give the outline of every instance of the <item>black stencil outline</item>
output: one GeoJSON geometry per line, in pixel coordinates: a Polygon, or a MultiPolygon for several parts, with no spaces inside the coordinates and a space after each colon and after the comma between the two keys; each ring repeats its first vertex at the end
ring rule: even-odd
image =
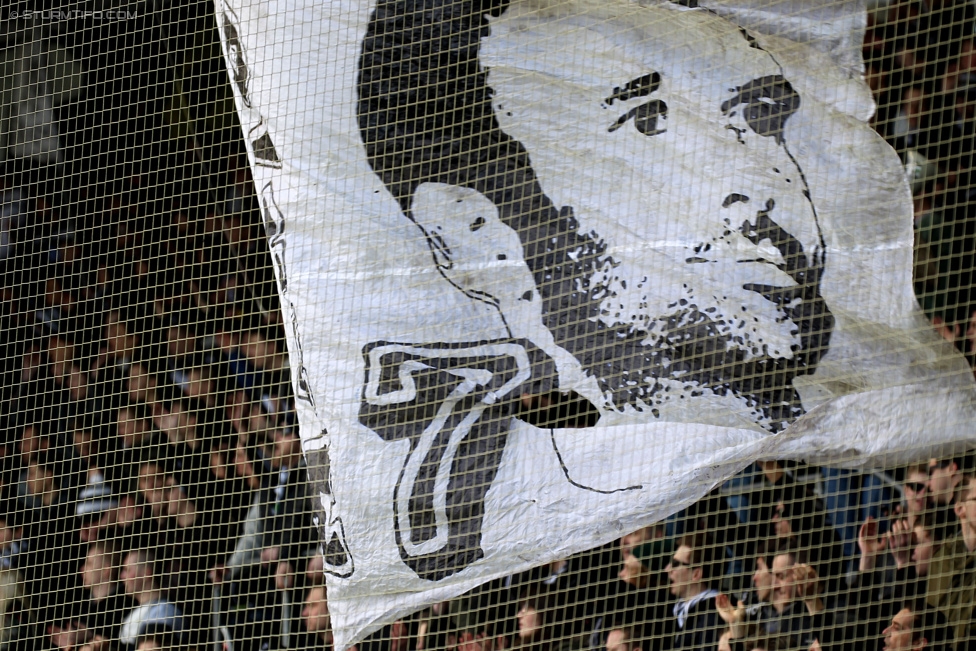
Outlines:
{"type": "MultiPolygon", "coordinates": [[[[346,541],[345,527],[341,517],[336,514],[331,518],[326,517],[324,506],[316,510],[321,514],[323,533],[327,530],[332,532],[333,536],[337,537],[342,550],[348,560],[343,566],[337,566],[329,562],[329,553],[328,546],[332,543],[332,538],[326,535],[322,536],[324,571],[329,574],[338,578],[350,578],[355,572],[355,560],[346,541]],[[349,565],[348,571],[332,569],[349,565]]],[[[311,453],[324,458],[321,463],[309,466],[310,475],[315,474],[314,479],[327,490],[321,491],[330,497],[331,509],[335,507],[336,501],[331,478],[331,460],[328,431],[323,429],[320,436],[328,443],[322,448],[311,453]]]]}
{"type": "Polygon", "coordinates": [[[238,27],[240,20],[233,8],[226,2],[222,2],[222,13],[223,21],[222,28],[228,46],[235,45],[237,49],[237,57],[238,61],[234,61],[229,81],[237,86],[245,106],[251,109],[252,105],[249,95],[248,85],[250,78],[250,71],[247,65],[247,60],[240,36],[240,31],[238,27]],[[239,74],[243,69],[243,77],[239,74]]]}
{"type": "Polygon", "coordinates": [[[575,487],[584,490],[606,495],[643,489],[643,484],[638,484],[622,488],[607,490],[598,489],[578,483],[570,475],[569,470],[564,461],[555,439],[555,430],[550,428],[550,438],[560,466],[568,482],[575,487]]]}
{"type": "MultiPolygon", "coordinates": [[[[383,411],[370,411],[371,408],[385,406],[371,402],[368,393],[370,386],[378,385],[379,380],[370,377],[388,368],[380,359],[372,361],[378,350],[389,349],[391,354],[403,354],[419,359],[448,361],[452,359],[471,360],[483,357],[487,361],[509,357],[516,361],[512,379],[502,385],[514,384],[503,396],[493,397],[486,404],[482,398],[477,404],[487,405],[470,425],[473,429],[481,421],[481,413],[496,404],[499,409],[519,398],[519,388],[532,380],[531,342],[507,338],[474,342],[461,342],[411,343],[378,341],[365,345],[362,350],[365,365],[360,416],[360,423],[385,441],[403,439],[399,438],[390,439],[378,432],[368,419],[384,417],[383,411]],[[506,352],[479,352],[484,348],[517,347],[526,356],[525,379],[517,380],[522,371],[516,356],[506,352]],[[444,351],[443,355],[430,355],[424,353],[444,351]]],[[[419,447],[416,436],[403,436],[411,441],[410,453],[405,457],[397,478],[393,501],[394,533],[401,559],[419,578],[430,581],[439,581],[465,569],[484,555],[480,544],[481,530],[484,514],[477,518],[478,523],[475,532],[466,532],[464,536],[474,536],[479,541],[476,545],[440,553],[450,545],[450,531],[448,531],[448,542],[436,551],[412,556],[405,547],[402,532],[400,506],[402,489],[407,467],[419,447]],[[436,558],[452,557],[458,561],[445,568],[437,565],[436,558]]],[[[503,416],[496,426],[504,430],[499,436],[502,440],[494,453],[500,462],[508,433],[503,416]]],[[[389,403],[400,407],[392,407],[389,411],[394,412],[417,399],[416,388],[409,399],[389,403]]],[[[491,472],[492,480],[475,485],[487,494],[498,466],[481,472],[491,472]]],[[[485,496],[481,495],[473,504],[476,511],[483,508],[485,496]]],[[[449,364],[445,367],[429,367],[441,372],[451,373],[449,364]]],[[[415,484],[411,484],[407,501],[412,499],[415,484]]],[[[463,365],[456,368],[478,369],[478,366],[463,365]]],[[[437,420],[436,416],[431,418],[424,431],[437,420]]],[[[450,474],[452,480],[460,475],[454,475],[452,462],[450,474]]],[[[439,415],[445,403],[440,403],[437,410],[439,415]]],[[[468,438],[466,433],[458,442],[462,443],[468,438]]],[[[455,407],[451,406],[451,414],[455,414],[455,407]]],[[[492,388],[486,395],[496,393],[492,388]]],[[[445,489],[450,490],[451,480],[445,489]]],[[[448,518],[447,526],[452,525],[448,518]]]]}

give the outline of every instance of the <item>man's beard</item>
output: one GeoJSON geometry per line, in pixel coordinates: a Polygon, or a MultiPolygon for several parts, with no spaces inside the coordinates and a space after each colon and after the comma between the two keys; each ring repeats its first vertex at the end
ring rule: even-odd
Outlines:
{"type": "Polygon", "coordinates": [[[658,417],[669,402],[709,395],[738,398],[761,426],[775,433],[804,413],[800,398],[791,383],[796,376],[813,372],[828,343],[834,320],[819,291],[823,268],[823,257],[807,255],[801,243],[772,219],[773,201],[736,229],[754,244],[768,240],[778,249],[785,263],[777,266],[797,283],[792,287],[744,285],[778,307],[783,319],[795,325],[799,343],[788,357],[773,356],[749,346],[729,323],[717,319],[690,299],[677,299],[670,306],[674,311],[654,320],[654,344],[649,329],[623,324],[608,325],[601,319],[604,302],[613,297],[613,289],[591,282],[597,270],[617,264],[606,252],[607,246],[596,233],[581,235],[571,208],[542,207],[537,214],[546,216],[518,232],[527,244],[525,261],[532,272],[542,300],[543,322],[553,335],[555,344],[573,354],[589,377],[593,376],[614,410],[623,411],[627,406],[658,417]]]}

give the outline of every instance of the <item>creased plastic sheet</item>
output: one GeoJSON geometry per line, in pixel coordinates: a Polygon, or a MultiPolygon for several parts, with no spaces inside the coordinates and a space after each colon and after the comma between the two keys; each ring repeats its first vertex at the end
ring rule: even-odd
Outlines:
{"type": "Polygon", "coordinates": [[[863,17],[855,3],[791,14],[793,4],[703,8],[613,0],[557,2],[334,2],[224,0],[217,5],[222,39],[280,287],[304,447],[318,494],[335,644],[342,649],[394,618],[492,579],[600,544],[677,511],[757,458],[793,458],[851,466],[908,461],[972,436],[974,382],[965,362],[931,332],[911,293],[911,200],[897,157],[868,127],[871,97],[854,70],[863,17]],[[592,428],[543,430],[515,418],[520,395],[573,391],[598,409],[600,420],[592,428]]]}

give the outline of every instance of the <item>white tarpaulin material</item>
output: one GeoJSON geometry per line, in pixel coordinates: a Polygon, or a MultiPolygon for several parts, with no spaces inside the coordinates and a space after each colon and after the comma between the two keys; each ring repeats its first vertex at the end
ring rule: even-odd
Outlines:
{"type": "Polygon", "coordinates": [[[873,106],[856,64],[864,17],[852,3],[715,3],[708,8],[619,0],[518,1],[384,0],[218,0],[218,20],[282,295],[304,451],[319,492],[333,626],[340,649],[399,616],[487,581],[602,543],[675,512],[757,458],[791,458],[850,465],[910,460],[968,436],[974,413],[971,371],[930,330],[911,293],[912,205],[898,158],[867,125],[873,106]],[[555,392],[578,394],[600,412],[595,426],[544,430],[516,417],[520,397],[555,392]],[[957,426],[932,426],[951,411],[957,426]]]}

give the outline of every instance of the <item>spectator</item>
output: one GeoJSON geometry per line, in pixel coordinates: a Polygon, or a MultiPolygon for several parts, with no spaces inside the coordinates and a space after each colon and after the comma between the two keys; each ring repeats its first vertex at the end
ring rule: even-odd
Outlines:
{"type": "Polygon", "coordinates": [[[624,583],[640,589],[657,584],[657,577],[661,572],[664,557],[672,553],[674,544],[669,540],[659,540],[657,541],[644,543],[633,548],[632,552],[624,557],[623,565],[617,577],[624,583]]]}
{"type": "Polygon", "coordinates": [[[326,590],[324,586],[314,586],[308,590],[301,615],[304,628],[309,638],[300,643],[298,648],[312,650],[331,651],[333,643],[331,624],[326,595],[326,590]]]}
{"type": "Polygon", "coordinates": [[[154,403],[153,410],[152,422],[166,437],[169,445],[173,447],[177,457],[182,458],[189,457],[201,449],[202,442],[197,431],[198,419],[195,413],[179,399],[168,403],[160,402],[154,403]]]}
{"type": "Polygon", "coordinates": [[[936,512],[937,524],[945,524],[952,534],[957,520],[957,516],[953,504],[958,486],[962,480],[962,474],[965,463],[962,458],[948,458],[946,459],[931,459],[929,466],[929,491],[931,508],[936,512]]]}
{"type": "Polygon", "coordinates": [[[839,536],[834,528],[827,524],[824,506],[821,500],[798,485],[794,485],[783,489],[781,501],[775,505],[772,520],[772,528],[781,545],[791,541],[799,548],[808,550],[810,563],[827,585],[827,590],[833,594],[840,589],[840,582],[843,575],[843,551],[839,536]]]}
{"type": "Polygon", "coordinates": [[[945,543],[932,560],[930,565],[926,601],[929,606],[941,612],[953,630],[957,651],[961,648],[960,644],[973,638],[972,613],[976,597],[976,474],[960,475],[957,485],[954,510],[959,522],[959,532],[945,543]]]}
{"type": "Polygon", "coordinates": [[[20,570],[23,527],[19,524],[16,510],[8,513],[0,512],[0,645],[10,645],[16,638],[15,613],[24,610],[25,600],[24,577],[20,570]]]}
{"type": "Polygon", "coordinates": [[[156,396],[156,388],[158,383],[154,375],[150,373],[148,367],[141,362],[133,364],[129,369],[128,384],[128,398],[133,403],[151,403],[155,402],[156,396]]]}
{"type": "Polygon", "coordinates": [[[21,471],[21,480],[17,487],[18,503],[23,509],[39,509],[52,507],[65,497],[60,488],[56,466],[49,459],[50,455],[44,454],[29,462],[26,468],[21,471]]]}
{"type": "MultiPolygon", "coordinates": [[[[238,474],[234,459],[236,452],[231,449],[230,441],[225,439],[214,443],[208,456],[209,462],[206,475],[197,490],[196,507],[203,521],[209,523],[212,533],[206,552],[207,556],[205,564],[208,569],[212,569],[223,562],[233,550],[242,532],[242,527],[250,505],[252,488],[238,474]]],[[[324,581],[324,575],[319,583],[324,581]]]]}
{"type": "Polygon", "coordinates": [[[664,537],[663,527],[659,525],[651,525],[637,530],[620,538],[618,542],[621,559],[626,559],[631,553],[634,547],[644,542],[654,539],[664,537]]]}
{"type": "MultiPolygon", "coordinates": [[[[944,529],[931,523],[932,517],[916,523],[911,534],[911,551],[910,556],[904,545],[890,544],[892,554],[896,556],[896,565],[899,569],[909,566],[909,562],[914,566],[917,578],[924,579],[929,575],[932,560],[939,551],[944,543],[942,536],[944,529]]],[[[916,593],[921,594],[925,592],[924,585],[916,593]]],[[[907,519],[905,528],[907,532],[907,519]]]]}
{"type": "Polygon", "coordinates": [[[71,651],[93,639],[93,635],[81,623],[76,620],[70,620],[59,624],[55,624],[48,627],[47,632],[51,647],[52,646],[60,651],[71,651]]]}
{"type": "Polygon", "coordinates": [[[641,636],[634,627],[618,627],[610,630],[606,636],[605,651],[642,651],[642,647],[641,636]]]}
{"type": "Polygon", "coordinates": [[[752,589],[742,594],[734,606],[728,595],[720,594],[716,596],[716,608],[720,618],[730,627],[723,635],[726,647],[734,639],[740,640],[746,636],[746,626],[757,627],[756,622],[762,620],[767,608],[771,606],[770,601],[772,596],[773,578],[765,553],[760,553],[755,560],[755,571],[752,577],[752,589]]]}
{"type": "Polygon", "coordinates": [[[118,581],[123,556],[119,548],[119,544],[112,538],[90,544],[80,572],[85,592],[80,622],[90,633],[109,639],[117,639],[121,628],[123,617],[137,605],[131,596],[119,591],[118,581]]]}
{"type": "Polygon", "coordinates": [[[641,646],[646,651],[666,648],[670,631],[668,627],[670,598],[666,589],[664,567],[674,551],[674,543],[669,539],[659,539],[639,545],[624,560],[618,579],[630,588],[618,594],[617,603],[608,615],[608,621],[624,627],[639,626],[646,640],[641,646]]]}
{"type": "Polygon", "coordinates": [[[742,480],[751,482],[751,489],[745,502],[738,511],[740,521],[749,523],[748,540],[762,540],[771,536],[770,524],[772,521],[774,506],[783,499],[783,492],[795,484],[795,479],[792,468],[784,462],[773,460],[756,462],[755,468],[750,468],[742,473],[742,480]]]}
{"type": "Polygon", "coordinates": [[[916,520],[923,516],[929,509],[928,500],[930,495],[928,467],[922,464],[916,464],[909,467],[906,471],[903,485],[903,498],[902,511],[910,526],[914,527],[916,520]]]}
{"type": "Polygon", "coordinates": [[[885,651],[921,651],[925,649],[932,651],[946,651],[949,647],[952,639],[951,628],[947,627],[939,612],[928,610],[923,603],[910,600],[904,603],[901,608],[896,611],[887,628],[883,631],[885,651]]]}
{"type": "MultiPolygon", "coordinates": [[[[893,576],[884,582],[899,585],[903,591],[906,587],[910,588],[919,580],[927,576],[933,555],[941,548],[943,528],[933,525],[934,518],[930,512],[925,518],[916,519],[914,528],[907,519],[892,521],[890,531],[884,536],[877,535],[877,525],[869,519],[862,528],[862,557],[860,566],[862,572],[877,571],[876,565],[878,554],[886,550],[890,553],[890,561],[887,566],[888,573],[894,570],[893,576]]],[[[878,595],[879,599],[891,597],[890,591],[878,595]]],[[[918,590],[919,596],[925,592],[924,584],[918,590]]],[[[916,594],[909,591],[908,596],[916,594]]]]}
{"type": "Polygon", "coordinates": [[[17,643],[26,637],[26,628],[23,624],[31,622],[32,614],[27,604],[24,588],[24,584],[19,575],[9,571],[0,571],[0,644],[9,649],[17,649],[17,643]]]}
{"type": "Polygon", "coordinates": [[[119,449],[132,449],[143,446],[156,436],[144,405],[125,407],[119,410],[117,417],[117,434],[118,440],[117,444],[119,449]]]}
{"type": "MultiPolygon", "coordinates": [[[[210,575],[215,582],[222,582],[228,577],[235,579],[262,566],[272,567],[279,589],[290,589],[294,584],[294,577],[304,573],[305,565],[316,549],[316,532],[311,522],[311,506],[306,492],[307,478],[302,457],[300,440],[295,431],[277,430],[273,435],[274,441],[267,467],[271,472],[262,472],[261,488],[256,491],[243,526],[243,533],[231,555],[222,563],[213,568],[210,575]]],[[[259,464],[249,463],[249,455],[240,444],[236,452],[238,473],[248,477],[259,464]]]]}
{"type": "Polygon", "coordinates": [[[879,637],[882,622],[890,617],[889,606],[897,600],[904,599],[923,598],[926,592],[926,581],[932,556],[941,547],[944,528],[933,526],[934,514],[928,511],[923,518],[916,518],[913,529],[908,518],[893,521],[889,532],[879,533],[877,523],[870,518],[862,525],[859,535],[861,554],[858,573],[851,585],[849,604],[857,622],[857,637],[864,639],[875,639],[879,637]]]}
{"type": "Polygon", "coordinates": [[[753,590],[749,594],[751,598],[744,600],[749,607],[758,613],[758,609],[769,603],[772,591],[773,580],[773,576],[765,555],[759,555],[755,563],[756,569],[752,577],[753,590]]]}
{"type": "Polygon", "coordinates": [[[23,545],[22,539],[24,531],[19,512],[13,508],[0,510],[0,574],[7,572],[17,572],[20,567],[21,560],[19,556],[23,545]]]}
{"type": "Polygon", "coordinates": [[[144,633],[150,625],[157,624],[165,625],[178,634],[183,630],[183,620],[181,610],[167,598],[158,578],[159,573],[154,566],[156,559],[155,553],[148,550],[131,551],[125,558],[121,578],[126,593],[139,604],[123,620],[118,640],[127,647],[133,648],[139,636],[144,633]]]}
{"type": "Polygon", "coordinates": [[[140,339],[136,333],[137,329],[135,322],[130,316],[129,320],[120,311],[111,311],[107,317],[105,323],[105,333],[104,338],[106,342],[103,354],[106,363],[120,365],[124,367],[129,365],[140,343],[140,339]]]}
{"type": "Polygon", "coordinates": [[[119,503],[112,487],[99,476],[80,491],[75,513],[78,519],[80,541],[85,542],[95,542],[98,538],[100,532],[115,522],[115,509],[119,503]]]}
{"type": "Polygon", "coordinates": [[[176,527],[184,529],[192,526],[197,521],[197,513],[195,505],[189,500],[183,487],[179,485],[175,476],[168,472],[157,462],[151,462],[140,465],[138,483],[140,494],[145,502],[150,508],[152,515],[158,519],[161,525],[171,527],[176,527]]]}
{"type": "Polygon", "coordinates": [[[562,618],[558,607],[557,596],[544,585],[536,583],[526,586],[520,595],[517,616],[518,625],[515,644],[512,648],[522,651],[553,651],[559,647],[562,634],[562,618]]]}
{"type": "Polygon", "coordinates": [[[715,606],[715,598],[719,593],[713,587],[716,563],[714,543],[703,533],[681,537],[670,563],[666,567],[671,592],[678,600],[673,610],[674,641],[672,648],[676,650],[683,649],[709,650],[716,649],[721,632],[718,616],[715,606]]]}

